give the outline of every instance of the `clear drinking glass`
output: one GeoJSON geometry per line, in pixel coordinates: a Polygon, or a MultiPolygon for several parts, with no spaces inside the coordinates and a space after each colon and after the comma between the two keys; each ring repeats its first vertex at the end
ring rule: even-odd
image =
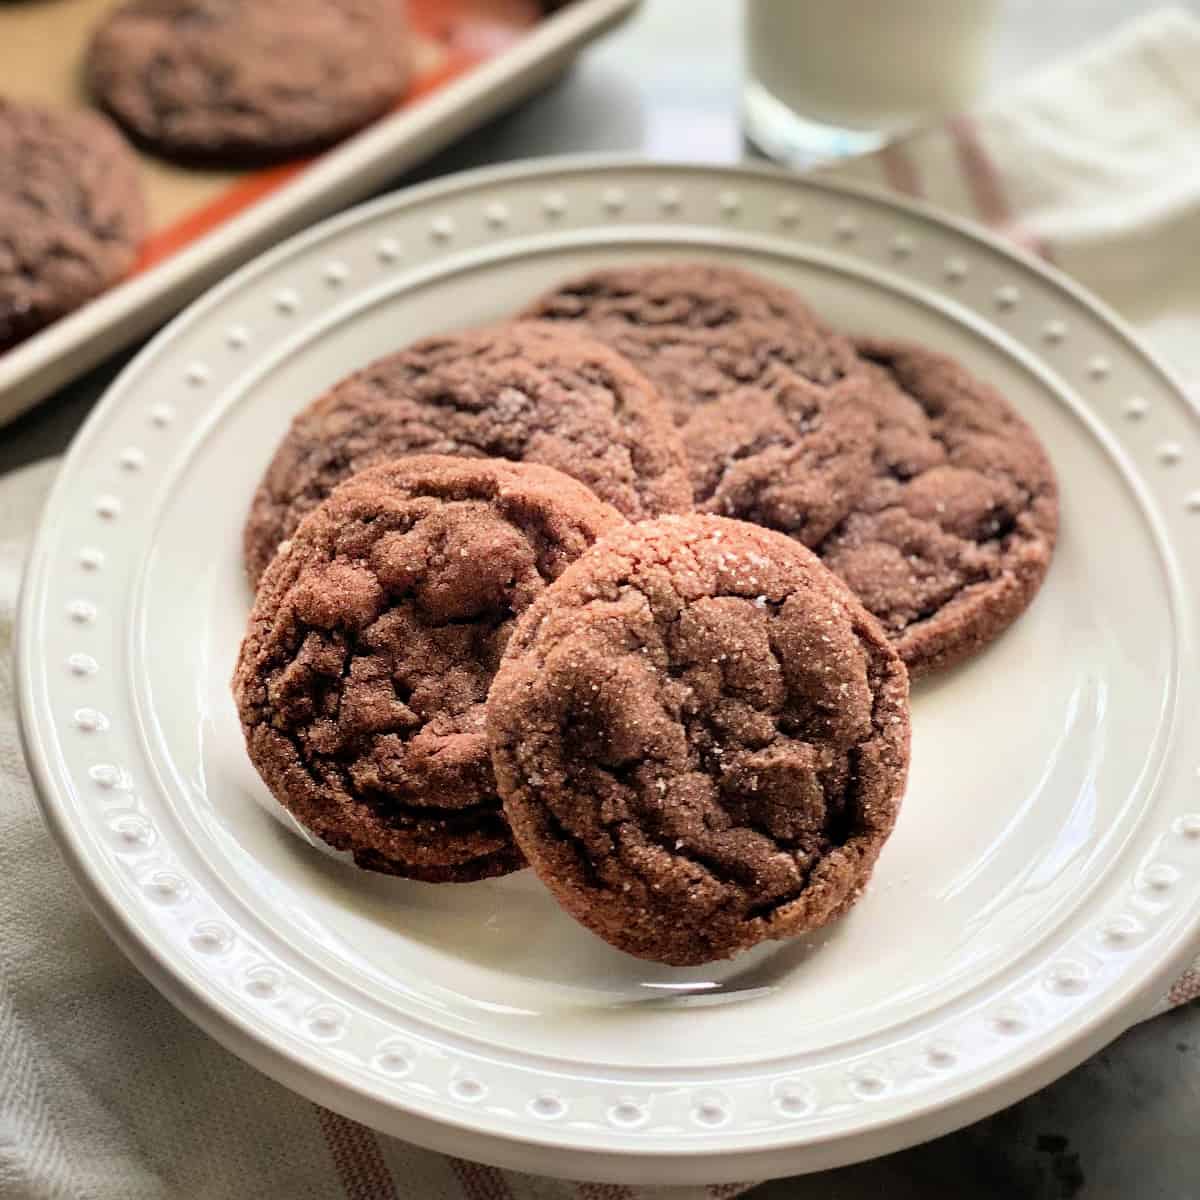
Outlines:
{"type": "Polygon", "coordinates": [[[761,151],[778,160],[801,164],[870,152],[898,134],[971,104],[983,82],[989,40],[1000,0],[745,0],[746,78],[744,96],[744,125],[747,136],[761,151]]]}

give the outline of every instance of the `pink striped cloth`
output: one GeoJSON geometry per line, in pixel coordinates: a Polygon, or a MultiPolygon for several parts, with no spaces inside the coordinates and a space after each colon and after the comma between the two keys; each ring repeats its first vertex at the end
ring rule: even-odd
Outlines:
{"type": "MultiPolygon", "coordinates": [[[[161,998],[111,946],[80,901],[39,820],[17,742],[9,647],[20,562],[56,464],[43,463],[0,480],[0,1195],[7,1200],[148,1200],[271,1197],[359,1200],[715,1200],[736,1195],[748,1185],[663,1189],[567,1183],[481,1166],[384,1137],[287,1092],[215,1045],[161,998]]],[[[837,169],[834,174],[868,180],[978,219],[1071,272],[1121,311],[1189,378],[1200,380],[1200,280],[1193,251],[1200,246],[1200,27],[1178,11],[1166,10],[1023,88],[1004,102],[837,169]]],[[[1161,1005],[1200,996],[1200,972],[1188,972],[1161,1005]]]]}

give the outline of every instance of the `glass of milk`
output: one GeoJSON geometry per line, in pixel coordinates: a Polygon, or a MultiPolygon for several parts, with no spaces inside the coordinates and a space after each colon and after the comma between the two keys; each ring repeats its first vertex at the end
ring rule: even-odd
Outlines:
{"type": "Polygon", "coordinates": [[[983,84],[989,39],[1000,0],[745,0],[746,76],[744,99],[744,130],[759,149],[775,159],[800,164],[869,152],[893,137],[970,104],[983,84]]]}

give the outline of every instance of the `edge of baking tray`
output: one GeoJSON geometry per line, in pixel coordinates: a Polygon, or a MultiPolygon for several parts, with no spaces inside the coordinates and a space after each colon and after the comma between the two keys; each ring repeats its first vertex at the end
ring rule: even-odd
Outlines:
{"type": "Polygon", "coordinates": [[[386,118],[324,155],[294,180],[151,269],[118,285],[0,357],[0,426],[5,425],[72,380],[147,333],[243,262],[315,221],[360,200],[475,127],[527,97],[562,71],[587,43],[631,16],[642,0],[577,0],[547,17],[512,48],[435,91],[419,103],[386,118]]]}

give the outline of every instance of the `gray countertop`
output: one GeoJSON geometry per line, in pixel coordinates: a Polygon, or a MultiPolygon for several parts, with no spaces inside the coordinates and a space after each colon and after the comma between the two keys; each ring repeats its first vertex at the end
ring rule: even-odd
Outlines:
{"type": "MultiPolygon", "coordinates": [[[[763,1185],[751,1194],[757,1200],[780,1200],[784,1197],[859,1200],[956,1197],[1109,1200],[1189,1200],[1200,1195],[1200,1005],[1195,1004],[1139,1026],[1056,1084],[983,1122],[911,1150],[851,1168],[763,1185]]],[[[666,159],[734,161],[746,154],[737,120],[742,62],[737,49],[740,5],[730,0],[645,0],[643,9],[623,28],[589,49],[566,77],[522,108],[459,143],[418,172],[420,179],[484,163],[555,153],[603,150],[633,150],[666,159]]],[[[1143,0],[1007,0],[989,78],[993,91],[1148,9],[1143,0]]],[[[122,356],[63,391],[0,433],[0,471],[61,451],[127,356],[122,356]]],[[[1186,0],[1185,6],[1200,14],[1200,0],[1186,0]]]]}

